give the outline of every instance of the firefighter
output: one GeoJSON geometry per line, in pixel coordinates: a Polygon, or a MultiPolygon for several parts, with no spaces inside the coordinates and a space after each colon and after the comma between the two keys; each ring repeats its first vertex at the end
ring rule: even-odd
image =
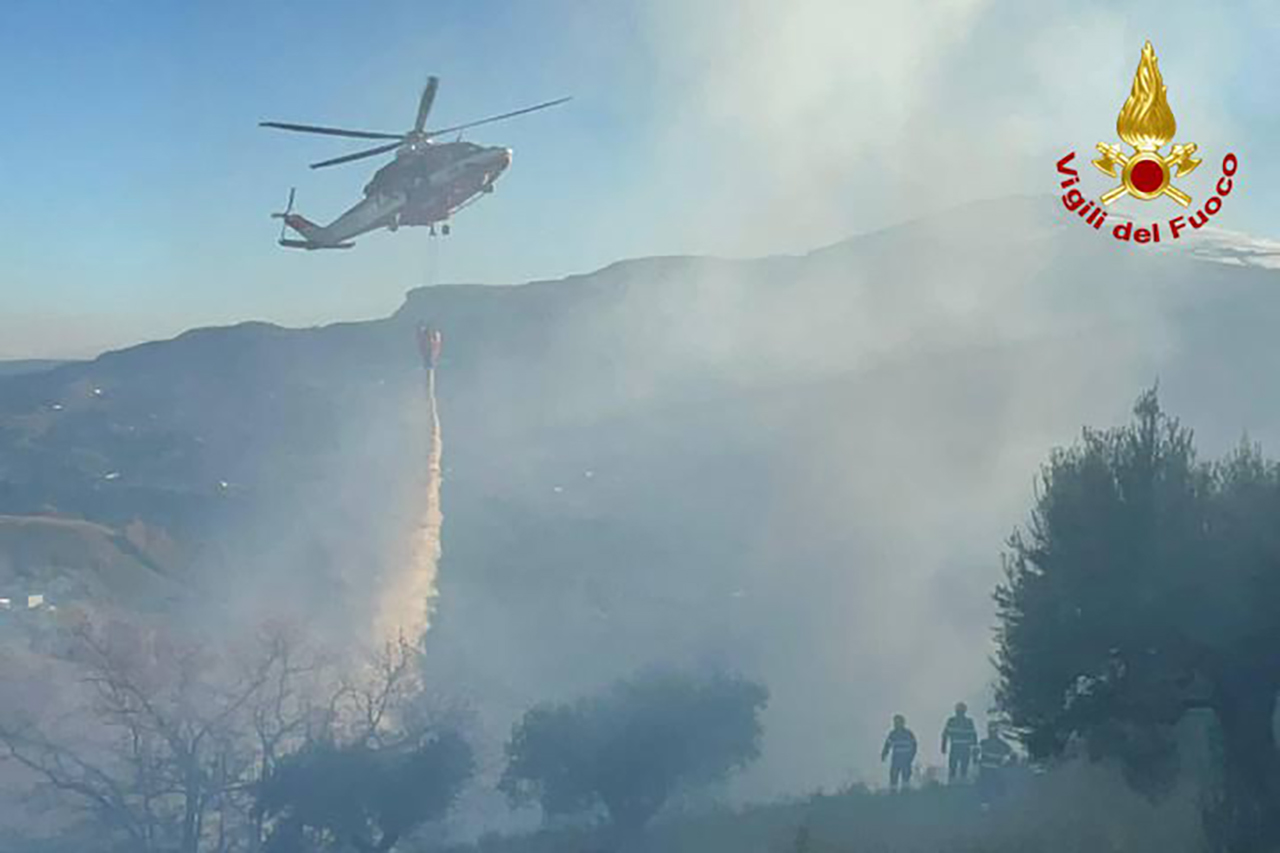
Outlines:
{"type": "Polygon", "coordinates": [[[988,803],[1003,792],[1005,769],[1013,757],[1013,747],[1000,736],[998,725],[994,722],[989,722],[987,737],[980,742],[978,759],[979,767],[978,785],[984,803],[988,803]]]}
{"type": "Polygon", "coordinates": [[[958,702],[955,706],[955,714],[947,720],[943,730],[941,747],[942,753],[948,755],[948,782],[952,783],[966,778],[972,757],[978,743],[977,731],[972,718],[967,716],[967,705],[963,702],[958,702]]]}
{"type": "Polygon", "coordinates": [[[904,715],[898,714],[893,717],[893,727],[887,736],[882,749],[881,760],[890,759],[890,790],[895,792],[902,788],[909,787],[913,764],[917,749],[917,740],[912,731],[906,727],[904,715]]]}

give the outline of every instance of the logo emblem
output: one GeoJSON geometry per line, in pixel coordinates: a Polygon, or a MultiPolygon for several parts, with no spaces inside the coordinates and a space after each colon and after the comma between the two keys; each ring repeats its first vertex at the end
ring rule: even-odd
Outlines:
{"type": "Polygon", "coordinates": [[[1191,196],[1172,185],[1172,178],[1184,178],[1203,162],[1193,157],[1198,147],[1195,143],[1174,144],[1166,156],[1159,151],[1175,137],[1177,127],[1175,118],[1167,100],[1167,88],[1163,83],[1152,44],[1148,40],[1144,46],[1131,91],[1118,116],[1116,127],[1119,137],[1134,150],[1127,154],[1120,145],[1101,142],[1096,146],[1101,156],[1091,162],[1104,174],[1121,181],[1120,185],[1102,194],[1099,200],[1107,206],[1126,194],[1146,202],[1167,195],[1183,207],[1190,206],[1191,196]]]}

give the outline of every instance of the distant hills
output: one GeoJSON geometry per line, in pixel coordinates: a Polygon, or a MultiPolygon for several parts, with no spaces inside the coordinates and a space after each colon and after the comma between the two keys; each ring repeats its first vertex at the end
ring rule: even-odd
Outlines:
{"type": "Polygon", "coordinates": [[[0,377],[42,372],[46,371],[66,363],[65,361],[38,359],[28,359],[24,360],[0,360],[0,377]]]}
{"type": "Polygon", "coordinates": [[[20,602],[33,595],[41,595],[48,601],[86,601],[152,613],[174,603],[183,592],[166,576],[163,542],[150,542],[145,527],[136,522],[121,532],[88,522],[64,518],[35,516],[18,517],[0,516],[0,596],[20,602]]]}
{"type": "Polygon", "coordinates": [[[406,556],[419,502],[425,442],[415,325],[426,320],[445,331],[444,357],[438,377],[445,442],[444,546],[440,598],[429,647],[443,685],[481,704],[494,731],[535,698],[568,695],[651,662],[736,667],[761,678],[773,689],[766,760],[746,784],[766,793],[802,777],[809,788],[875,764],[870,738],[897,709],[929,722],[958,697],[982,702],[989,679],[990,594],[1004,537],[1025,518],[1039,464],[1084,425],[1122,421],[1135,395],[1158,380],[1165,403],[1195,427],[1209,452],[1237,441],[1244,430],[1274,448],[1280,441],[1280,407],[1271,378],[1280,367],[1280,272],[1239,258],[1252,244],[1233,236],[1234,256],[1203,245],[1160,255],[1110,241],[1068,219],[1051,197],[995,200],[865,235],[801,256],[740,260],[676,257],[624,261],[589,274],[510,287],[445,286],[414,290],[392,318],[299,331],[260,323],[201,330],[75,363],[0,373],[0,557],[0,586],[37,575],[73,594],[135,599],[240,627],[242,615],[290,611],[339,635],[363,626],[381,574],[406,556]]]}

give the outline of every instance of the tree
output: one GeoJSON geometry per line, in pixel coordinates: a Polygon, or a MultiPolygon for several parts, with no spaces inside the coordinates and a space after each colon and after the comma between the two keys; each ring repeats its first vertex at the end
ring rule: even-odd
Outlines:
{"type": "Polygon", "coordinates": [[[323,726],[267,773],[257,789],[256,811],[269,826],[266,853],[307,853],[319,849],[344,850],[351,846],[362,853],[387,853],[418,826],[446,815],[473,774],[475,761],[469,744],[455,731],[436,727],[414,707],[422,692],[415,676],[420,664],[417,653],[404,642],[378,657],[363,679],[345,681],[333,696],[323,726]]]}
{"type": "Polygon", "coordinates": [[[514,804],[538,802],[546,815],[573,814],[603,805],[619,835],[637,835],[679,788],[706,785],[726,778],[758,757],[761,732],[759,714],[768,700],[764,687],[739,677],[720,675],[704,678],[675,673],[654,673],[616,684],[604,694],[567,705],[544,705],[530,709],[516,725],[506,748],[508,763],[499,786],[514,804]]]}
{"type": "Polygon", "coordinates": [[[1247,444],[1216,465],[1196,461],[1191,432],[1161,410],[1154,388],[1139,397],[1131,425],[1107,431],[1085,430],[1079,444],[1053,453],[1041,476],[1041,486],[1029,525],[1009,539],[1005,582],[997,588],[999,704],[1036,758],[1061,754],[1070,742],[1081,742],[1091,755],[1118,757],[1133,783],[1154,792],[1169,781],[1177,761],[1170,729],[1190,708],[1210,708],[1216,717],[1223,742],[1224,803],[1229,813],[1227,836],[1232,850],[1271,849],[1280,839],[1280,762],[1273,725],[1280,673],[1280,469],[1247,444]]]}
{"type": "MultiPolygon", "coordinates": [[[[282,631],[267,631],[249,661],[233,661],[194,644],[178,644],[159,632],[120,622],[97,627],[86,621],[75,625],[70,639],[67,681],[78,680],[81,689],[60,698],[59,714],[6,712],[0,719],[0,759],[17,765],[64,802],[79,805],[98,828],[96,840],[104,850],[119,842],[130,851],[218,852],[251,848],[254,829],[248,816],[252,785],[271,764],[275,751],[301,732],[305,709],[296,702],[297,681],[307,667],[297,660],[292,640],[282,631]]],[[[48,661],[45,672],[60,664],[48,661]]]]}
{"type": "Polygon", "coordinates": [[[364,853],[384,853],[393,849],[404,836],[425,822],[441,818],[449,811],[473,770],[472,753],[465,740],[453,732],[444,732],[414,744],[378,748],[361,743],[340,745],[331,741],[313,741],[284,760],[262,786],[258,804],[276,823],[266,849],[270,853],[316,850],[316,844],[343,850],[347,844],[364,853]]]}
{"type": "Polygon", "coordinates": [[[73,806],[86,817],[96,850],[140,853],[254,853],[269,841],[272,850],[315,850],[315,846],[288,847],[291,834],[301,843],[342,830],[342,843],[387,852],[409,830],[446,812],[471,772],[471,750],[458,735],[431,727],[418,677],[418,653],[403,643],[360,665],[341,666],[314,653],[296,635],[277,625],[263,630],[243,656],[176,639],[171,633],[120,621],[98,626],[83,620],[72,629],[65,660],[41,659],[40,686],[61,685],[62,693],[42,696],[24,714],[11,690],[0,713],[0,761],[17,765],[61,806],[73,806]],[[331,794],[343,808],[318,818],[316,804],[331,794]]]}

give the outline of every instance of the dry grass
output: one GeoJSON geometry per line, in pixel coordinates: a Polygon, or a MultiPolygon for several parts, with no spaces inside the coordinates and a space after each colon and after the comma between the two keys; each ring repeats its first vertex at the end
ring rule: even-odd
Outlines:
{"type": "MultiPolygon", "coordinates": [[[[621,847],[627,853],[938,853],[1109,853],[1113,851],[1158,851],[1162,853],[1196,853],[1204,849],[1193,793],[1184,790],[1154,804],[1129,791],[1113,773],[1101,767],[1072,766],[1044,775],[1021,774],[1012,779],[1008,795],[985,809],[972,788],[931,787],[898,795],[856,789],[789,802],[730,809],[658,821],[646,838],[621,847]]],[[[486,837],[476,844],[452,849],[454,853],[596,853],[618,849],[590,830],[560,830],[515,837],[486,837]]]]}

